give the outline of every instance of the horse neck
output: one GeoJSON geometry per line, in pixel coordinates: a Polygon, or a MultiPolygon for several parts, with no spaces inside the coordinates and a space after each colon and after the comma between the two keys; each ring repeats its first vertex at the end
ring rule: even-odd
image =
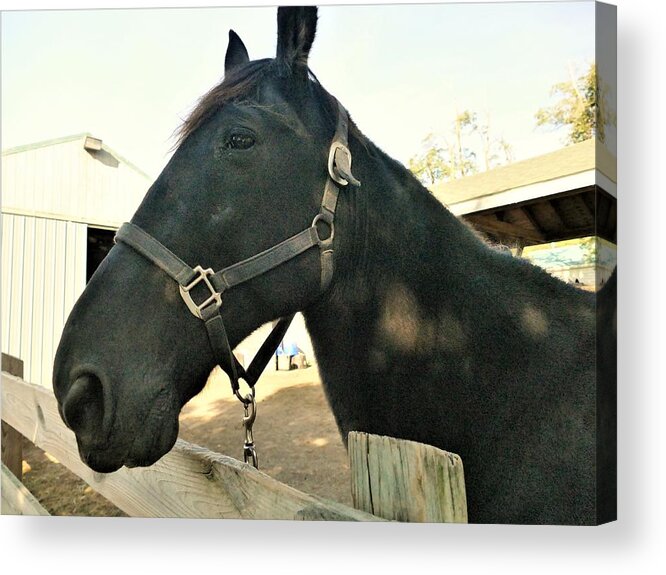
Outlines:
{"type": "Polygon", "coordinates": [[[336,222],[336,246],[334,280],[328,293],[304,313],[328,396],[342,429],[363,426],[357,417],[371,417],[373,405],[363,405],[373,384],[385,386],[398,385],[405,380],[404,368],[396,358],[416,358],[424,352],[423,339],[433,335],[434,324],[431,320],[441,315],[449,301],[452,306],[469,287],[469,271],[483,266],[481,261],[490,251],[473,232],[440,204],[406,169],[370,144],[353,146],[354,173],[362,182],[362,188],[341,190],[336,222]],[[367,388],[364,392],[354,385],[354,379],[367,388]],[[350,402],[350,394],[357,394],[350,402]]]}
{"type": "Polygon", "coordinates": [[[350,187],[341,189],[336,221],[335,274],[331,289],[306,315],[325,315],[333,311],[352,310],[363,315],[363,310],[370,310],[392,290],[412,292],[414,300],[432,311],[436,306],[430,288],[435,285],[439,296],[468,284],[468,274],[474,260],[491,258],[495,256],[479,237],[438,202],[409,171],[368,142],[352,146],[355,173],[362,181],[362,187],[355,189],[350,187]]]}

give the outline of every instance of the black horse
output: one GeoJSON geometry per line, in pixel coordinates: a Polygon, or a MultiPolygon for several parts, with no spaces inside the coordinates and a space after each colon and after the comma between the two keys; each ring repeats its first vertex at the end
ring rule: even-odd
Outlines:
{"type": "MultiPolygon", "coordinates": [[[[614,517],[614,379],[595,363],[597,348],[613,358],[614,332],[605,326],[614,322],[614,280],[606,287],[604,314],[595,314],[595,295],[576,290],[528,263],[490,248],[446,209],[400,164],[384,154],[350,122],[349,145],[354,162],[353,174],[363,185],[341,186],[334,226],[322,233],[333,247],[332,276],[322,285],[324,250],[310,249],[226,291],[219,311],[231,348],[260,325],[302,309],[313,342],[324,387],[343,438],[353,429],[428,443],[460,454],[465,464],[470,521],[481,522],[593,524],[614,517]],[[597,322],[603,320],[610,343],[597,342],[597,322]]],[[[186,262],[224,269],[311,227],[330,177],[326,162],[340,116],[337,101],[320,85],[306,63],[316,30],[317,8],[279,8],[277,58],[252,61],[238,36],[230,31],[224,81],[204,96],[183,126],[178,148],[132,219],[133,228],[144,231],[186,262]]],[[[172,448],[178,433],[178,412],[202,387],[218,360],[201,323],[184,305],[174,279],[125,242],[119,241],[97,270],[69,317],[56,357],[53,383],[63,419],[76,433],[81,457],[93,469],[108,473],[123,466],[149,466],[172,448]]]]}

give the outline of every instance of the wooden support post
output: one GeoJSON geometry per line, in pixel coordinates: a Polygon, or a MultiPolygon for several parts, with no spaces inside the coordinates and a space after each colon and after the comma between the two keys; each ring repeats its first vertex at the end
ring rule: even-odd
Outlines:
{"type": "Polygon", "coordinates": [[[356,432],[350,432],[348,436],[348,449],[352,478],[352,494],[354,506],[358,509],[391,520],[413,522],[467,522],[467,508],[462,459],[458,456],[431,446],[411,441],[356,432]]]}
{"type": "Polygon", "coordinates": [[[523,256],[522,255],[525,245],[525,241],[521,238],[519,238],[516,245],[516,252],[515,257],[519,258],[523,256]]]}
{"type": "MultiPolygon", "coordinates": [[[[11,426],[2,420],[0,441],[1,449],[1,461],[16,478],[20,481],[22,478],[22,459],[23,436],[11,426]]],[[[2,363],[2,370],[18,377],[23,377],[23,361],[17,358],[2,353],[1,359],[2,363]]]]}

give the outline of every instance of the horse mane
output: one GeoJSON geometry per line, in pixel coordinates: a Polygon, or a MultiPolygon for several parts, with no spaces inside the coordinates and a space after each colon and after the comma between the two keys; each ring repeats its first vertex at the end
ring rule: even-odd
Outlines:
{"type": "MultiPolygon", "coordinates": [[[[285,73],[278,61],[270,58],[253,60],[225,75],[222,81],[200,97],[192,111],[182,123],[174,132],[175,142],[174,149],[181,145],[189,136],[205,123],[226,104],[235,101],[250,101],[256,96],[257,90],[262,81],[269,77],[282,77],[285,73]]],[[[308,68],[308,80],[316,98],[322,103],[327,121],[334,128],[337,116],[337,109],[336,98],[326,90],[312,71],[308,68]]],[[[367,151],[372,154],[372,150],[368,148],[369,141],[360,131],[350,116],[349,121],[349,135],[357,138],[367,151]]]]}
{"type": "Polygon", "coordinates": [[[177,147],[209,119],[225,104],[234,101],[251,97],[262,80],[272,68],[271,63],[275,61],[271,59],[263,59],[250,62],[225,76],[223,80],[200,98],[194,108],[175,133],[177,147]]]}

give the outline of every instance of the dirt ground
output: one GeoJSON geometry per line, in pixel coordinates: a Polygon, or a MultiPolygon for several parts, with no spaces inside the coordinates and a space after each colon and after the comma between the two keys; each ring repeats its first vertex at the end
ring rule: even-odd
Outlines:
{"type": "MultiPolygon", "coordinates": [[[[269,475],[302,491],[351,505],[350,476],[347,456],[323,392],[315,367],[289,371],[273,371],[269,367],[257,385],[257,419],[254,426],[254,437],[257,448],[260,469],[269,475]]],[[[243,414],[242,404],[231,394],[227,377],[218,371],[213,374],[203,391],[185,406],[180,417],[180,438],[238,459],[242,459],[244,433],[241,422],[243,414]]],[[[121,516],[123,513],[48,455],[27,443],[24,449],[24,483],[52,515],[121,516]]]]}

